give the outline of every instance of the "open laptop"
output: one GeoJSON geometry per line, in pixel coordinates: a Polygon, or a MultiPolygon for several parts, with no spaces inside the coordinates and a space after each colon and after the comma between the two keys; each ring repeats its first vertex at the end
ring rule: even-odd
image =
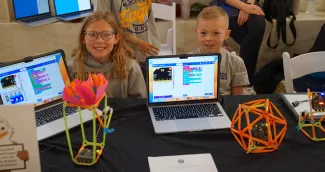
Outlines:
{"type": "Polygon", "coordinates": [[[51,15],[50,10],[49,0],[13,0],[13,7],[15,16],[15,20],[20,23],[24,24],[30,27],[33,27],[51,23],[58,21],[60,21],[58,19],[51,15]]]}
{"type": "Polygon", "coordinates": [[[167,133],[186,132],[219,129],[225,129],[230,128],[231,122],[219,102],[219,66],[221,58],[221,54],[210,54],[188,55],[178,55],[151,57],[147,58],[147,69],[148,99],[147,104],[154,128],[156,134],[160,134],[167,133]]]}
{"type": "MultiPolygon", "coordinates": [[[[65,131],[65,128],[63,116],[63,109],[62,92],[65,86],[70,83],[69,75],[67,70],[64,52],[61,49],[50,53],[28,58],[15,62],[0,67],[0,80],[1,84],[0,89],[1,100],[3,105],[30,104],[35,104],[37,132],[38,140],[42,140],[59,133],[65,131]]],[[[67,115],[68,127],[70,128],[80,125],[80,120],[79,115],[76,108],[70,108],[67,109],[67,115]]],[[[82,110],[82,115],[83,123],[92,119],[92,112],[88,110],[82,110]]],[[[98,109],[98,112],[101,116],[101,112],[98,109]]]]}
{"type": "Polygon", "coordinates": [[[68,21],[72,20],[86,17],[93,12],[90,0],[53,0],[54,2],[55,9],[57,18],[64,21],[68,21]]]}

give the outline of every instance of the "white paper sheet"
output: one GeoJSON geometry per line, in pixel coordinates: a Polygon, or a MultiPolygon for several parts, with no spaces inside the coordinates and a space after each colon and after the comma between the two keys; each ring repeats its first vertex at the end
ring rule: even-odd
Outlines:
{"type": "Polygon", "coordinates": [[[152,157],[148,157],[150,172],[218,172],[217,168],[211,155],[212,154],[195,154],[191,155],[182,155],[174,156],[152,157]]]}

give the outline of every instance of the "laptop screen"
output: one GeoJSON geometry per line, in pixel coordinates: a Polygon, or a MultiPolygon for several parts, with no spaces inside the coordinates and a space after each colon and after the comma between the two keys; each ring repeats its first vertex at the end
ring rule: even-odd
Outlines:
{"type": "Polygon", "coordinates": [[[62,97],[62,92],[66,84],[70,83],[67,70],[61,53],[57,53],[37,58],[29,62],[22,62],[6,66],[0,68],[0,83],[1,81],[0,91],[1,99],[4,105],[13,104],[34,104],[37,106],[57,100],[62,97]]]}
{"type": "Polygon", "coordinates": [[[148,59],[149,71],[148,69],[149,75],[148,82],[149,86],[148,97],[148,102],[151,103],[174,102],[179,101],[198,100],[213,99],[217,99],[218,95],[218,70],[219,56],[215,54],[213,55],[192,56],[185,58],[175,57],[158,58],[148,59]]]}
{"type": "Polygon", "coordinates": [[[90,0],[54,0],[55,8],[57,16],[58,15],[62,15],[71,13],[76,12],[84,11],[86,10],[90,10],[91,8],[91,4],[90,0]]]}
{"type": "Polygon", "coordinates": [[[13,3],[15,15],[16,19],[18,19],[33,16],[50,12],[49,1],[50,0],[13,0],[13,3]]]}

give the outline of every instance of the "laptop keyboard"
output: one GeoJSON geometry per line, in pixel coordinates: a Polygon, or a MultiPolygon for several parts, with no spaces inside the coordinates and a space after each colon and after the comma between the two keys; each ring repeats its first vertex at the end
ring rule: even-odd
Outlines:
{"type": "Polygon", "coordinates": [[[21,20],[22,22],[29,23],[39,21],[48,19],[52,17],[51,15],[41,15],[43,16],[38,16],[30,18],[22,19],[21,20]]]}
{"type": "Polygon", "coordinates": [[[223,116],[223,115],[216,104],[198,104],[196,105],[192,105],[174,106],[160,107],[152,108],[154,113],[155,119],[158,121],[171,120],[180,119],[199,118],[214,117],[223,116]]]}
{"type": "MultiPolygon", "coordinates": [[[[36,113],[36,126],[38,127],[46,124],[50,122],[54,121],[58,119],[63,118],[63,106],[62,104],[58,104],[56,105],[46,109],[41,110],[37,112],[36,113]]],[[[66,114],[67,116],[73,114],[77,112],[78,108],[76,107],[66,107],[66,114]]]]}

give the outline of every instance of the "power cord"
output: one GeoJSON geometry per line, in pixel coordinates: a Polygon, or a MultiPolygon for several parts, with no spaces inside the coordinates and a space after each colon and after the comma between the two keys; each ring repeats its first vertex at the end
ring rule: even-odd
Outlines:
{"type": "Polygon", "coordinates": [[[293,107],[295,107],[299,106],[299,104],[310,101],[308,100],[304,100],[300,101],[296,101],[292,102],[293,107]]]}

